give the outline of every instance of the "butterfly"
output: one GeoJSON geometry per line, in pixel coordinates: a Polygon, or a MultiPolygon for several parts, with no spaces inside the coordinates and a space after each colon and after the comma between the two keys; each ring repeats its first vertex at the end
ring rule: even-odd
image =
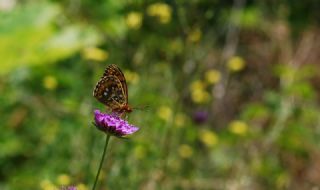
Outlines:
{"type": "Polygon", "coordinates": [[[111,64],[106,68],[104,73],[100,80],[97,83],[95,87],[93,92],[93,96],[99,101],[111,109],[113,113],[115,113],[119,115],[132,112],[132,108],[128,105],[128,91],[125,77],[119,67],[114,64],[111,64]]]}

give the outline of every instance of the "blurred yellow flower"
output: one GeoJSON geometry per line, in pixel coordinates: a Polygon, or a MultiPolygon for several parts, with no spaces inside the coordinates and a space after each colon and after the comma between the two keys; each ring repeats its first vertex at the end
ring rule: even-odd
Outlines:
{"type": "Polygon", "coordinates": [[[155,16],[158,17],[160,22],[164,24],[170,22],[171,18],[172,10],[170,6],[164,3],[156,3],[149,5],[147,9],[147,14],[151,16],[155,16]]]}
{"type": "Polygon", "coordinates": [[[171,120],[172,116],[172,111],[170,107],[166,106],[161,106],[158,111],[158,114],[159,118],[160,118],[168,122],[169,121],[171,120]]]}
{"type": "Polygon", "coordinates": [[[126,19],[126,23],[129,28],[134,29],[139,29],[141,27],[142,23],[142,14],[138,12],[131,12],[127,15],[126,19]]]}
{"type": "Polygon", "coordinates": [[[193,102],[201,104],[202,103],[207,103],[210,99],[210,95],[207,91],[199,89],[192,91],[191,94],[191,98],[193,101],[193,102]]]}
{"type": "Polygon", "coordinates": [[[126,80],[128,83],[136,84],[138,83],[140,78],[138,74],[136,72],[128,71],[130,70],[125,70],[124,73],[126,80]]]}
{"type": "Polygon", "coordinates": [[[204,82],[200,80],[196,80],[192,82],[189,88],[190,88],[190,91],[198,90],[202,90],[206,88],[206,86],[205,82],[204,82]]]}
{"type": "Polygon", "coordinates": [[[83,50],[82,55],[85,59],[97,61],[104,61],[108,59],[109,55],[110,54],[106,51],[99,48],[93,47],[88,47],[83,50]]]}
{"type": "Polygon", "coordinates": [[[76,188],[78,190],[88,190],[89,188],[84,184],[81,183],[77,185],[76,188]]]}
{"type": "Polygon", "coordinates": [[[45,179],[41,181],[40,184],[41,189],[45,190],[49,190],[54,189],[56,188],[54,184],[49,180],[47,179],[45,179]]]}
{"type": "Polygon", "coordinates": [[[210,94],[205,90],[206,86],[205,82],[204,82],[200,80],[196,80],[192,82],[189,88],[190,88],[191,94],[191,98],[193,102],[198,103],[205,103],[209,101],[210,99],[210,94]]]}
{"type": "Polygon", "coordinates": [[[134,147],[134,157],[137,159],[141,159],[145,157],[146,153],[146,148],[145,150],[144,146],[140,145],[138,145],[134,147]]]}
{"type": "Polygon", "coordinates": [[[59,190],[59,188],[53,184],[51,184],[46,186],[42,189],[45,190],[59,190]]]}
{"type": "Polygon", "coordinates": [[[46,88],[48,90],[55,90],[57,87],[58,83],[56,77],[50,75],[46,75],[48,76],[45,76],[43,80],[43,84],[44,88],[46,88]]]}
{"type": "Polygon", "coordinates": [[[205,77],[206,81],[210,84],[215,84],[220,81],[221,77],[221,75],[220,71],[214,69],[210,69],[212,70],[208,70],[205,74],[205,77]]]}
{"type": "Polygon", "coordinates": [[[219,141],[217,134],[212,131],[206,129],[201,131],[200,132],[200,137],[199,137],[200,139],[206,146],[211,147],[212,147],[218,143],[218,139],[219,141]]]}
{"type": "Polygon", "coordinates": [[[200,41],[202,34],[201,30],[198,28],[197,28],[193,30],[188,34],[187,40],[190,42],[195,43],[200,41]]]}
{"type": "Polygon", "coordinates": [[[180,145],[179,149],[178,147],[178,152],[181,157],[184,158],[190,158],[193,154],[193,150],[189,145],[183,144],[184,145],[180,145]]]}
{"type": "Polygon", "coordinates": [[[177,113],[179,114],[176,114],[174,122],[177,127],[183,127],[185,124],[186,120],[186,116],[182,113],[177,113]]]}
{"type": "Polygon", "coordinates": [[[238,56],[236,56],[232,57],[227,63],[227,66],[230,71],[236,72],[241,70],[245,67],[245,63],[244,59],[238,56]]]}
{"type": "Polygon", "coordinates": [[[229,128],[230,132],[231,132],[238,135],[243,135],[247,134],[248,130],[248,126],[245,122],[238,120],[234,120],[236,121],[232,121],[229,125],[229,128]]]}
{"type": "Polygon", "coordinates": [[[70,184],[71,183],[71,179],[69,175],[65,174],[62,174],[57,177],[57,182],[59,185],[66,186],[70,184]]]}

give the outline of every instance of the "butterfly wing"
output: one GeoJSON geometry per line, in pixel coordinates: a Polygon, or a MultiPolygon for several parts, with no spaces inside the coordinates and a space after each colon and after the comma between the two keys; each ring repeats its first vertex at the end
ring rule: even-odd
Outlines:
{"type": "Polygon", "coordinates": [[[113,75],[109,75],[107,76],[103,76],[98,82],[94,90],[93,96],[99,101],[113,110],[115,110],[124,105],[127,104],[127,99],[126,99],[124,90],[122,87],[121,81],[115,76],[113,75]]]}
{"type": "Polygon", "coordinates": [[[118,78],[121,83],[124,93],[125,99],[126,97],[126,102],[128,102],[128,90],[125,77],[124,75],[118,66],[114,64],[112,64],[110,65],[106,68],[103,76],[111,76],[109,75],[116,76],[118,78]]]}

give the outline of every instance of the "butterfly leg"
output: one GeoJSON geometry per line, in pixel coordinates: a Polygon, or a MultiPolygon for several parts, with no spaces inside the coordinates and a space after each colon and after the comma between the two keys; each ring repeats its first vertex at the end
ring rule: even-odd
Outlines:
{"type": "Polygon", "coordinates": [[[119,112],[119,117],[125,119],[125,121],[128,117],[129,116],[125,113],[127,112],[121,112],[120,114],[119,112]]]}

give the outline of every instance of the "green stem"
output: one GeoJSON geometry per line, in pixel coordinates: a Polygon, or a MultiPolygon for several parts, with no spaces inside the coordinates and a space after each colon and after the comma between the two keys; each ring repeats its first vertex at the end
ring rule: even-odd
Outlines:
{"type": "Polygon", "coordinates": [[[100,163],[99,167],[95,180],[92,190],[95,190],[97,182],[99,177],[103,162],[105,158],[107,148],[109,140],[111,135],[107,134],[105,144],[103,153],[100,163]]]}

